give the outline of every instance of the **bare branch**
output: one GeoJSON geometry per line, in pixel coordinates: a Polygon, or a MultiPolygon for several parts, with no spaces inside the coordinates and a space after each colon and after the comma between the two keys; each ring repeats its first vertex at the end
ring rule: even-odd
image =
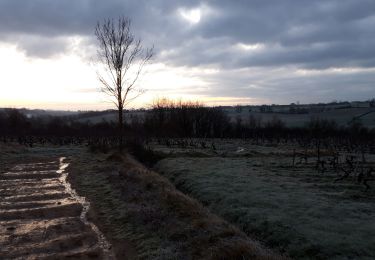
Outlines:
{"type": "Polygon", "coordinates": [[[99,44],[97,54],[100,61],[105,67],[108,74],[109,80],[106,80],[103,75],[97,74],[98,78],[102,85],[102,92],[113,98],[116,106],[119,111],[119,121],[120,131],[122,128],[122,112],[125,106],[145,92],[144,90],[137,89],[135,85],[145,65],[149,62],[153,55],[153,48],[144,50],[141,40],[135,38],[131,31],[131,19],[124,17],[120,17],[116,23],[113,19],[105,19],[102,23],[98,22],[95,29],[95,34],[99,44]],[[128,72],[134,67],[136,67],[135,74],[128,72]],[[132,93],[136,94],[130,99],[132,93]]]}

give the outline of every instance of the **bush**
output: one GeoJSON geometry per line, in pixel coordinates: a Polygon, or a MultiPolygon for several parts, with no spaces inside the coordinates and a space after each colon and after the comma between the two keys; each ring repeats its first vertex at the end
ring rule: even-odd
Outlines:
{"type": "Polygon", "coordinates": [[[165,156],[150,149],[149,147],[145,148],[142,141],[138,139],[131,139],[126,143],[126,147],[127,147],[129,152],[141,162],[146,165],[146,166],[151,167],[157,163],[157,162],[162,159],[166,157],[165,156]]]}

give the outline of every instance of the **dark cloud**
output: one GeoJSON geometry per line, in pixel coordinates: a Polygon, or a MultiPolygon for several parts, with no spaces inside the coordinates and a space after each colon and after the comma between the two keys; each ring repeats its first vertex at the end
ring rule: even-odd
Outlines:
{"type": "MultiPolygon", "coordinates": [[[[133,20],[133,29],[144,42],[145,46],[155,45],[157,53],[156,59],[171,66],[202,67],[214,67],[221,71],[213,78],[205,79],[212,83],[212,92],[235,96],[237,90],[239,96],[253,94],[263,98],[271,97],[266,93],[273,90],[280,95],[275,100],[285,100],[291,91],[302,96],[304,91],[312,91],[317,98],[324,93],[330,93],[334,96],[349,96],[368,97],[373,91],[370,87],[374,79],[371,73],[323,74],[316,76],[292,76],[288,78],[278,72],[269,79],[269,71],[274,71],[278,68],[288,68],[283,73],[300,69],[316,70],[328,70],[332,68],[375,68],[375,0],[266,0],[246,0],[230,1],[226,0],[186,1],[141,0],[137,1],[127,0],[35,0],[31,1],[19,0],[1,0],[0,5],[0,40],[16,44],[30,56],[46,57],[67,52],[71,49],[71,39],[78,35],[85,38],[80,48],[95,44],[93,33],[96,22],[105,18],[126,15],[133,20]],[[195,9],[201,9],[201,20],[195,24],[190,23],[182,18],[181,11],[195,9]],[[253,68],[257,69],[264,68],[258,75],[268,80],[245,77],[239,71],[253,68]],[[248,88],[252,84],[260,87],[248,88]],[[222,86],[232,85],[231,89],[222,86]]],[[[92,50],[92,46],[86,48],[92,50]]]]}
{"type": "Polygon", "coordinates": [[[246,97],[250,97],[256,100],[269,100],[269,102],[282,104],[299,101],[303,103],[325,102],[329,102],[333,100],[367,100],[374,97],[374,91],[373,82],[375,82],[375,69],[355,70],[330,70],[326,71],[312,70],[301,71],[288,68],[282,68],[268,69],[265,73],[263,69],[252,69],[233,70],[229,70],[224,73],[219,72],[211,75],[202,75],[208,84],[207,89],[202,94],[209,96],[224,96],[241,98],[246,97]]]}
{"type": "MultiPolygon", "coordinates": [[[[224,37],[233,43],[241,42],[247,44],[263,43],[268,47],[261,52],[247,52],[229,53],[217,52],[217,62],[222,65],[220,61],[231,59],[233,65],[238,67],[249,66],[275,66],[297,64],[304,67],[323,68],[346,66],[373,66],[375,35],[375,1],[343,1],[261,1],[224,1],[219,4],[216,0],[212,6],[217,14],[202,20],[195,30],[199,36],[209,40],[208,45],[224,37]]],[[[201,53],[193,52],[200,56],[206,58],[205,49],[209,46],[203,46],[201,53]]],[[[178,48],[183,49],[184,45],[178,48]]]]}
{"type": "Polygon", "coordinates": [[[63,42],[59,39],[57,46],[54,40],[41,41],[39,51],[35,42],[28,42],[32,37],[27,36],[57,38],[76,35],[93,37],[93,29],[97,21],[107,17],[116,17],[124,14],[132,18],[135,32],[147,43],[155,43],[158,51],[174,50],[173,55],[165,56],[166,60],[177,65],[217,64],[221,66],[247,67],[252,66],[276,66],[294,64],[305,67],[319,68],[345,66],[355,66],[372,67],[374,63],[375,23],[375,0],[353,0],[309,1],[305,0],[265,1],[256,0],[250,1],[148,1],[144,0],[136,1],[64,0],[35,0],[31,1],[11,0],[2,0],[0,4],[0,33],[3,39],[14,40],[31,54],[42,55],[44,51],[48,54],[60,51],[64,52],[63,42]],[[201,8],[201,21],[194,25],[190,25],[177,16],[180,9],[201,8]],[[268,47],[260,52],[230,52],[230,46],[237,43],[252,44],[261,43],[268,47]]]}

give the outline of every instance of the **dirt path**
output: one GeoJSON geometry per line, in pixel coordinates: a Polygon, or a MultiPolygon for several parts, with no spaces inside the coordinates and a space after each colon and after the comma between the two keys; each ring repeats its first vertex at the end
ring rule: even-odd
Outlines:
{"type": "Polygon", "coordinates": [[[66,181],[65,164],[62,157],[17,165],[7,172],[0,174],[0,259],[54,259],[58,258],[81,259],[114,259],[110,246],[95,225],[87,221],[86,215],[89,205],[83,198],[78,196],[66,181]]]}

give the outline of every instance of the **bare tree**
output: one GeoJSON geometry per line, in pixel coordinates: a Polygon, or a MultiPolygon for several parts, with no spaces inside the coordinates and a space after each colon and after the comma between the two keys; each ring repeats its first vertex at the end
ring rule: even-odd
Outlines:
{"type": "Polygon", "coordinates": [[[120,148],[122,148],[123,142],[123,112],[125,107],[132,101],[145,92],[137,87],[136,83],[141,73],[144,66],[153,56],[153,48],[148,49],[144,49],[140,39],[136,39],[131,31],[131,20],[125,17],[121,17],[115,21],[112,19],[105,19],[102,23],[98,22],[95,30],[95,34],[99,42],[98,53],[98,58],[105,68],[105,73],[98,72],[98,77],[102,85],[102,91],[112,97],[118,112],[119,142],[120,148]]]}

